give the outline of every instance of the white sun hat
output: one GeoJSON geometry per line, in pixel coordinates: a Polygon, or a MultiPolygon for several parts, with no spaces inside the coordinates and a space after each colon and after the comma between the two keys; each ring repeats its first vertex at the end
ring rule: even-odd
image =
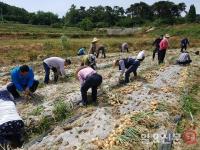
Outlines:
{"type": "Polygon", "coordinates": [[[99,38],[98,40],[95,36],[92,41],[92,43],[99,41],[99,38]]]}

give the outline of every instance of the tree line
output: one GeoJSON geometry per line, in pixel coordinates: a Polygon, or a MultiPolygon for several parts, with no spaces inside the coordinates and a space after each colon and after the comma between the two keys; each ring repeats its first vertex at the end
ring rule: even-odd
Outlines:
{"type": "Polygon", "coordinates": [[[82,6],[78,8],[73,4],[71,7],[63,18],[60,18],[55,14],[51,12],[47,12],[39,11],[35,13],[29,13],[24,9],[13,6],[0,2],[1,20],[8,21],[14,21],[27,24],[40,25],[51,25],[55,27],[70,26],[76,26],[81,28],[85,30],[90,30],[93,28],[110,27],[114,26],[125,27],[129,27],[138,26],[146,24],[160,25],[161,24],[172,24],[190,22],[200,22],[200,16],[196,14],[196,10],[194,5],[191,5],[189,10],[190,11],[186,12],[186,7],[185,3],[176,4],[172,2],[168,1],[160,1],[150,5],[146,4],[148,3],[143,2],[131,4],[127,9],[117,6],[112,7],[108,6],[101,6],[91,7],[87,8],[82,6]]]}

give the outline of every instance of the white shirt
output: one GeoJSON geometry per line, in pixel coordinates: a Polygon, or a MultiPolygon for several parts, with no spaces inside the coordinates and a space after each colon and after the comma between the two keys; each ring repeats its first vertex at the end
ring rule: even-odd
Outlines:
{"type": "Polygon", "coordinates": [[[142,52],[141,50],[137,56],[137,59],[141,59],[145,57],[144,49],[142,52]]]}
{"type": "Polygon", "coordinates": [[[190,57],[188,53],[181,53],[178,60],[180,62],[185,62],[191,59],[190,58],[190,57]]]}
{"type": "Polygon", "coordinates": [[[57,69],[57,70],[61,72],[62,75],[65,75],[64,64],[65,64],[65,60],[59,57],[51,57],[44,60],[44,62],[50,67],[48,68],[53,68],[53,67],[57,69]]]}
{"type": "Polygon", "coordinates": [[[7,122],[12,121],[18,120],[22,120],[22,119],[19,115],[15,106],[14,102],[12,101],[5,101],[1,99],[0,100],[0,125],[1,125],[7,122]]]}

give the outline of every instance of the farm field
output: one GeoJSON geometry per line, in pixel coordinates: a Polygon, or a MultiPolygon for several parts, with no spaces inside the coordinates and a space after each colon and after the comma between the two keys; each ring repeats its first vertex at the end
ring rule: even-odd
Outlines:
{"type": "MultiPolygon", "coordinates": [[[[194,53],[200,50],[200,24],[182,24],[184,25],[160,27],[148,32],[149,27],[144,27],[139,31],[132,35],[126,36],[107,36],[105,32],[101,35],[94,31],[87,33],[74,29],[66,32],[62,29],[58,29],[30,26],[10,25],[5,28],[5,25],[0,25],[0,73],[9,72],[11,68],[17,65],[26,64],[30,65],[34,70],[36,77],[41,83],[33,98],[29,100],[23,98],[17,102],[17,108],[26,125],[26,141],[23,149],[36,150],[65,150],[69,149],[96,150],[100,149],[111,150],[125,150],[160,149],[168,147],[175,150],[184,150],[199,149],[200,130],[200,57],[194,53]],[[88,49],[91,41],[95,37],[100,38],[100,43],[105,45],[107,50],[107,59],[101,58],[97,59],[97,72],[103,76],[103,84],[98,90],[98,98],[99,106],[90,105],[86,108],[76,105],[81,99],[79,82],[76,79],[75,72],[80,63],[81,56],[76,56],[77,49],[84,46],[88,49]],[[60,56],[64,58],[69,57],[72,61],[72,65],[66,71],[69,76],[69,79],[60,79],[58,84],[43,85],[44,71],[42,64],[43,59],[51,56],[60,56]],[[130,83],[126,85],[121,85],[118,80],[120,74],[118,68],[112,68],[113,61],[119,58],[131,56],[135,58],[140,50],[145,50],[146,57],[139,68],[138,77],[135,79],[132,74],[130,83]],[[156,60],[152,62],[152,52],[153,48],[152,43],[157,36],[167,33],[173,36],[170,39],[170,48],[167,52],[165,64],[159,66],[156,60]],[[174,64],[179,55],[180,49],[180,39],[186,36],[190,39],[189,51],[193,62],[188,66],[179,66],[174,64]],[[192,145],[185,143],[184,133],[190,129],[196,133],[197,143],[192,145]],[[178,138],[170,141],[166,144],[161,140],[162,138],[157,139],[152,135],[165,136],[170,134],[178,138]],[[130,53],[119,53],[119,45],[123,42],[127,42],[130,46],[130,53]],[[65,33],[67,46],[64,49],[61,37],[65,33]],[[34,33],[35,37],[20,35],[23,33],[34,33]],[[59,36],[49,37],[50,32],[59,36]],[[69,36],[73,34],[78,34],[77,38],[69,36]],[[88,34],[89,36],[82,36],[82,34],[88,34]],[[41,34],[47,34],[42,37],[41,34]]],[[[0,78],[0,86],[2,87],[10,81],[10,76],[6,75],[0,78]]]]}

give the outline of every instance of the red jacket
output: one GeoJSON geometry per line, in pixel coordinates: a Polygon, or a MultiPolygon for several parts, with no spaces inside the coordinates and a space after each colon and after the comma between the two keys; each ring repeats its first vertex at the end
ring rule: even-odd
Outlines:
{"type": "Polygon", "coordinates": [[[169,47],[169,43],[167,38],[163,38],[159,45],[160,45],[160,50],[167,49],[169,47]]]}

